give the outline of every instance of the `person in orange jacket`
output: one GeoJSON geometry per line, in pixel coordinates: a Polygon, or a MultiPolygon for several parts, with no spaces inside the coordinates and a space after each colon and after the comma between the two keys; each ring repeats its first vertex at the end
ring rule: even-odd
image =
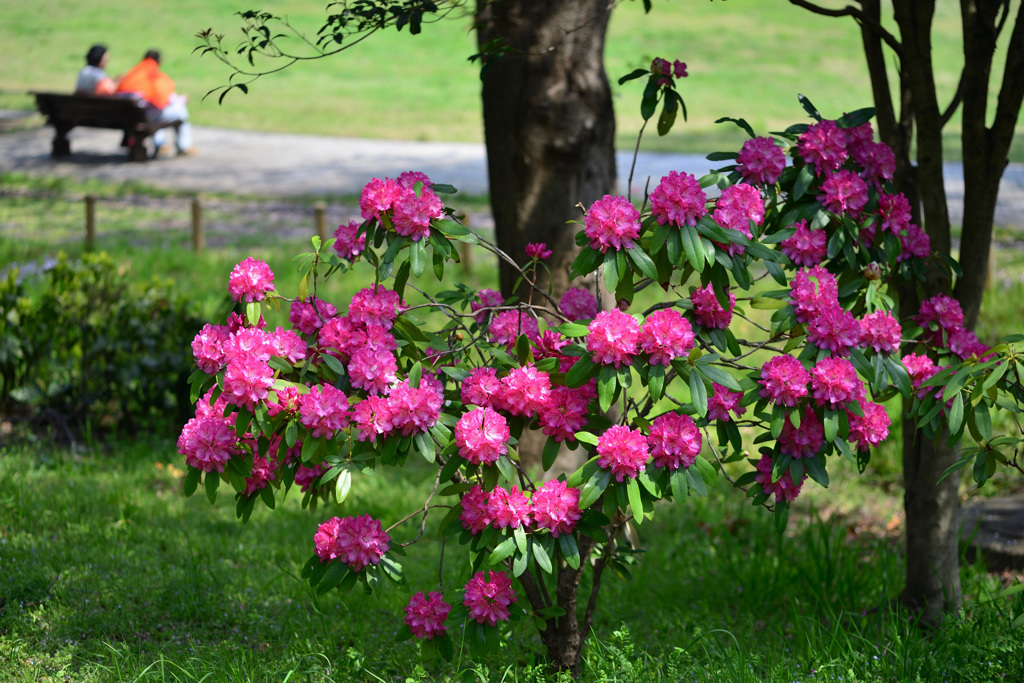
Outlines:
{"type": "MultiPolygon", "coordinates": [[[[176,142],[178,154],[193,154],[191,127],[186,106],[187,98],[176,93],[174,81],[160,70],[160,53],[155,50],[148,50],[141,61],[120,78],[116,92],[135,95],[147,102],[147,117],[156,122],[180,120],[176,142]]],[[[166,131],[162,129],[153,134],[153,138],[157,155],[166,139],[166,131]]]]}

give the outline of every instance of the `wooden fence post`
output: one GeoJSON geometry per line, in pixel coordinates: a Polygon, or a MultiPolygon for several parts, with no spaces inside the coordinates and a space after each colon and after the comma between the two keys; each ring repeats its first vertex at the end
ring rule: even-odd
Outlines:
{"type": "Polygon", "coordinates": [[[195,253],[201,253],[205,248],[205,238],[203,226],[202,211],[202,207],[199,195],[193,197],[191,205],[193,236],[193,244],[195,253]]]}
{"type": "Polygon", "coordinates": [[[95,206],[96,198],[92,195],[85,195],[85,216],[86,220],[85,231],[85,251],[93,251],[95,242],[95,206]]]}
{"type": "Polygon", "coordinates": [[[326,203],[322,201],[318,201],[314,203],[314,210],[317,233],[322,243],[328,239],[326,220],[326,203]]]}

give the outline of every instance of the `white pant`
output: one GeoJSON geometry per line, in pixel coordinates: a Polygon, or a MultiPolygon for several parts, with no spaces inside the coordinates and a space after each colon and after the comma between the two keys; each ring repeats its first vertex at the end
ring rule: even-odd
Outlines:
{"type": "MultiPolygon", "coordinates": [[[[162,109],[151,106],[147,108],[147,116],[151,122],[159,122],[179,120],[182,122],[177,132],[176,147],[179,152],[184,152],[192,148],[192,136],[191,125],[188,120],[188,114],[185,97],[177,94],[173,94],[168,105],[162,109]]],[[[158,150],[166,141],[166,129],[160,129],[153,134],[154,144],[158,150]]]]}

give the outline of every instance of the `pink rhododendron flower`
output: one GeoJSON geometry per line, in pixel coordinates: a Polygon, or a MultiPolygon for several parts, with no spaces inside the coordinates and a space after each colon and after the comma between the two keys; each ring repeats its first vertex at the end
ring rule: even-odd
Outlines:
{"type": "Polygon", "coordinates": [[[810,125],[806,131],[800,135],[798,142],[798,150],[805,163],[812,165],[819,176],[839,169],[847,158],[847,152],[845,146],[845,135],[837,126],[835,121],[827,120],[810,125]]]}
{"type": "Polygon", "coordinates": [[[497,622],[507,620],[510,615],[509,604],[517,601],[517,597],[512,587],[511,580],[503,571],[489,571],[489,581],[486,573],[482,571],[477,573],[465,586],[463,603],[468,610],[469,618],[474,620],[481,624],[496,626],[497,622]]]}
{"type": "Polygon", "coordinates": [[[584,232],[589,239],[591,248],[605,254],[609,248],[618,250],[631,248],[634,244],[633,240],[639,236],[640,224],[640,214],[625,197],[605,195],[602,199],[595,201],[587,212],[584,219],[584,232]]]}
{"type": "Polygon", "coordinates": [[[909,202],[902,193],[893,195],[882,193],[879,197],[878,204],[879,224],[882,230],[888,231],[897,236],[909,227],[911,219],[911,208],[909,202]]]}
{"type": "Polygon", "coordinates": [[[290,385],[288,386],[277,386],[268,396],[266,402],[267,412],[272,418],[283,411],[293,415],[297,415],[299,410],[301,394],[297,386],[290,385]]]}
{"type": "Polygon", "coordinates": [[[632,430],[622,425],[614,425],[604,432],[598,439],[597,452],[599,457],[598,465],[605,469],[610,469],[618,482],[622,482],[624,478],[636,478],[641,470],[645,467],[649,457],[649,449],[647,441],[642,432],[638,430],[632,430]]]}
{"type": "Polygon", "coordinates": [[[732,320],[733,311],[735,306],[735,293],[729,292],[729,306],[728,310],[723,309],[716,296],[712,285],[708,283],[706,287],[696,289],[691,295],[695,319],[701,325],[707,328],[718,329],[724,329],[728,327],[732,320]]]}
{"type": "Polygon", "coordinates": [[[566,290],[560,301],[560,309],[565,316],[574,321],[593,319],[598,314],[598,303],[596,298],[589,290],[577,287],[573,287],[566,290]]]}
{"type": "Polygon", "coordinates": [[[497,461],[499,457],[507,452],[507,445],[510,438],[510,431],[504,416],[489,408],[479,408],[465,413],[459,420],[455,428],[455,440],[461,456],[473,464],[491,464],[497,461]]]}
{"type": "Polygon", "coordinates": [[[473,534],[477,534],[490,525],[492,521],[488,505],[489,495],[478,485],[474,485],[470,490],[463,494],[461,501],[462,510],[460,517],[463,527],[473,534]]]}
{"type": "Polygon", "coordinates": [[[528,257],[535,260],[547,260],[552,256],[553,252],[552,250],[548,249],[546,243],[528,243],[525,250],[528,257]]]}
{"type": "Polygon", "coordinates": [[[575,441],[575,433],[583,429],[588,423],[589,404],[596,395],[593,385],[589,383],[575,389],[563,385],[552,387],[550,398],[539,413],[539,422],[543,433],[557,441],[575,441]]]}
{"type": "Polygon", "coordinates": [[[962,360],[966,360],[974,356],[980,357],[988,352],[988,347],[978,339],[974,332],[963,328],[956,328],[949,335],[949,349],[962,360]]]}
{"type": "Polygon", "coordinates": [[[355,325],[351,331],[352,339],[351,348],[357,349],[361,348],[376,351],[394,351],[398,349],[397,340],[390,330],[378,324],[369,323],[363,326],[355,325]]]}
{"type": "Polygon", "coordinates": [[[674,60],[673,65],[673,76],[676,78],[683,78],[688,77],[687,68],[687,64],[678,60],[674,60]]]}
{"type": "Polygon", "coordinates": [[[687,355],[693,347],[695,338],[690,323],[675,309],[662,309],[649,315],[641,327],[639,341],[640,350],[650,355],[650,364],[670,365],[672,359],[687,355]]]}
{"type": "Polygon", "coordinates": [[[571,534],[581,516],[579,508],[580,490],[570,487],[563,481],[549,480],[534,493],[530,502],[532,518],[538,527],[548,529],[551,533],[552,537],[556,538],[563,534],[571,534]]]}
{"type": "Polygon", "coordinates": [[[795,428],[787,414],[782,430],[778,439],[779,449],[781,453],[790,455],[794,458],[812,458],[824,444],[824,428],[814,411],[807,407],[804,412],[799,429],[795,428]]]}
{"type": "Polygon", "coordinates": [[[388,406],[393,427],[401,431],[404,436],[425,432],[436,423],[439,418],[443,397],[434,387],[422,380],[419,388],[411,388],[407,379],[393,386],[388,396],[388,406]]]}
{"type": "Polygon", "coordinates": [[[366,233],[357,236],[361,224],[357,221],[351,221],[346,224],[340,224],[333,233],[335,240],[333,247],[339,258],[343,258],[352,261],[361,253],[365,250],[366,233]]]}
{"type": "Polygon", "coordinates": [[[795,407],[799,399],[807,395],[807,384],[811,381],[811,376],[796,357],[785,355],[780,355],[772,358],[763,365],[759,382],[763,387],[759,393],[761,397],[768,398],[777,404],[789,407],[795,407]]]}
{"type": "Polygon", "coordinates": [[[294,476],[294,483],[299,486],[302,493],[307,492],[320,477],[330,469],[330,466],[325,463],[321,463],[313,466],[299,465],[294,476]]]}
{"type": "MultiPolygon", "coordinates": [[[[928,356],[911,353],[903,356],[902,361],[910,376],[913,388],[919,390],[917,394],[919,398],[924,398],[930,393],[934,393],[935,387],[921,388],[923,383],[939,372],[939,369],[928,356]]],[[[941,386],[939,389],[941,393],[941,386]]]]}
{"type": "Polygon", "coordinates": [[[229,290],[233,299],[238,302],[252,302],[264,300],[266,293],[274,291],[274,274],[267,263],[257,258],[250,257],[245,259],[234,267],[229,278],[229,290]]]}
{"type": "MultiPolygon", "coordinates": [[[[268,458],[255,453],[254,455],[251,475],[245,479],[246,485],[244,496],[250,496],[254,493],[265,488],[268,483],[276,479],[276,471],[279,465],[277,461],[272,458],[268,458]]],[[[272,447],[276,449],[276,444],[272,447]]],[[[277,437],[279,441],[281,437],[277,437]]]]}
{"type": "Polygon", "coordinates": [[[866,315],[860,320],[861,338],[860,343],[866,347],[870,347],[877,353],[891,353],[898,350],[902,333],[901,327],[896,319],[889,313],[885,311],[877,311],[866,315]]]}
{"type": "Polygon", "coordinates": [[[815,267],[798,271],[791,282],[791,298],[798,322],[811,322],[824,310],[838,306],[838,287],[834,276],[821,266],[815,267]]]}
{"type": "Polygon", "coordinates": [[[408,236],[413,241],[419,241],[429,236],[431,220],[443,218],[444,202],[430,189],[424,186],[418,195],[411,189],[405,188],[394,202],[393,209],[393,221],[395,230],[399,235],[408,236]]]}
{"type": "Polygon", "coordinates": [[[359,441],[367,441],[374,442],[377,436],[387,435],[394,427],[389,399],[383,397],[371,395],[354,405],[351,411],[351,418],[359,432],[358,437],[359,441]]]}
{"type": "Polygon", "coordinates": [[[888,437],[891,420],[884,406],[861,398],[859,402],[863,416],[859,416],[852,412],[848,412],[849,424],[849,441],[857,445],[858,450],[865,451],[880,444],[888,437]]]}
{"type": "Polygon", "coordinates": [[[744,394],[740,391],[733,391],[717,383],[713,383],[713,395],[708,397],[708,416],[710,420],[730,421],[730,411],[738,417],[746,413],[746,408],[739,404],[744,394]]]}
{"type": "Polygon", "coordinates": [[[843,136],[844,144],[851,155],[855,149],[859,149],[868,144],[872,143],[874,135],[872,126],[870,122],[865,123],[857,126],[844,128],[839,129],[843,136]]]}
{"type": "Polygon", "coordinates": [[[304,334],[313,335],[323,326],[325,322],[337,314],[337,309],[330,303],[321,299],[313,300],[311,296],[307,301],[296,301],[291,304],[289,319],[295,329],[304,334]]]}
{"type": "Polygon", "coordinates": [[[851,155],[854,160],[862,169],[861,176],[864,180],[877,188],[881,188],[884,181],[893,179],[895,168],[895,156],[891,148],[883,142],[867,142],[851,150],[851,155]]]}
{"type": "Polygon", "coordinates": [[[177,442],[178,452],[184,456],[188,465],[207,473],[214,472],[223,472],[225,465],[231,458],[235,450],[237,441],[235,430],[219,416],[211,415],[202,416],[198,415],[185,424],[177,442]]]}
{"type": "Polygon", "coordinates": [[[632,363],[633,356],[637,353],[641,327],[633,317],[617,309],[612,310],[599,312],[588,327],[587,348],[594,363],[605,365],[613,365],[618,368],[632,363]]]}
{"type": "Polygon", "coordinates": [[[222,343],[222,349],[225,362],[230,363],[236,356],[247,355],[262,361],[267,361],[275,354],[276,350],[271,337],[261,329],[255,328],[241,328],[222,343]]]}
{"type": "Polygon", "coordinates": [[[497,371],[492,367],[483,367],[472,370],[469,377],[461,384],[461,396],[463,404],[485,407],[494,407],[495,402],[501,391],[501,381],[496,377],[497,371]]]}
{"type": "Polygon", "coordinates": [[[807,341],[821,349],[825,349],[836,355],[843,356],[848,355],[848,349],[859,344],[861,337],[861,328],[855,317],[847,310],[835,305],[819,309],[817,316],[807,324],[807,341]]]}
{"type": "Polygon", "coordinates": [[[785,154],[771,137],[757,137],[745,141],[737,158],[737,170],[747,182],[760,185],[774,185],[784,169],[786,164],[785,154]]]}
{"type": "Polygon", "coordinates": [[[361,328],[360,324],[353,321],[348,316],[336,316],[327,320],[317,332],[318,345],[327,353],[337,358],[343,362],[347,362],[350,357],[351,351],[359,346],[354,344],[356,332],[361,328]]]}
{"type": "Polygon", "coordinates": [[[272,346],[274,355],[284,358],[291,363],[298,363],[305,359],[307,354],[307,348],[306,344],[298,334],[293,330],[278,327],[276,330],[268,335],[270,345],[272,346]]]}
{"type": "Polygon", "coordinates": [[[926,259],[931,255],[930,243],[930,239],[923,229],[915,224],[909,224],[906,230],[906,234],[901,234],[900,239],[902,250],[898,257],[898,261],[902,261],[914,258],[926,259]]]}
{"type": "Polygon", "coordinates": [[[814,230],[810,228],[806,220],[802,220],[795,224],[796,232],[790,237],[782,241],[780,245],[782,252],[797,266],[813,267],[821,264],[827,256],[827,250],[826,246],[827,238],[826,232],[822,229],[814,230]]]}
{"type": "Polygon", "coordinates": [[[788,468],[779,480],[771,482],[773,464],[770,456],[764,454],[756,465],[757,474],[755,481],[761,484],[766,494],[775,496],[776,503],[781,501],[792,502],[799,495],[803,482],[806,478],[806,473],[800,483],[794,483],[788,468]]]}
{"type": "Polygon", "coordinates": [[[528,499],[519,491],[518,487],[513,486],[511,492],[499,486],[490,492],[488,499],[488,515],[491,519],[492,524],[496,529],[527,527],[530,522],[530,507],[528,499]]]}
{"type": "Polygon", "coordinates": [[[686,415],[670,412],[653,419],[647,440],[650,447],[650,453],[656,466],[670,470],[690,467],[695,461],[702,447],[702,436],[693,419],[686,415]]]}
{"type": "Polygon", "coordinates": [[[506,377],[501,380],[501,390],[498,399],[498,406],[515,416],[521,416],[532,417],[542,410],[549,400],[551,389],[550,379],[547,373],[539,370],[532,364],[528,364],[520,368],[513,368],[506,377]]]}
{"type": "Polygon", "coordinates": [[[388,289],[380,285],[373,287],[365,288],[356,293],[352,298],[349,310],[349,317],[353,322],[377,325],[386,330],[390,330],[402,306],[401,299],[397,292],[388,289]]]}
{"type": "Polygon", "coordinates": [[[241,407],[253,410],[256,403],[267,398],[273,382],[274,371],[269,365],[254,354],[246,353],[239,353],[229,360],[224,378],[224,395],[229,403],[241,407]]]}
{"type": "Polygon", "coordinates": [[[815,400],[824,407],[835,409],[842,406],[851,401],[862,398],[865,394],[864,385],[851,362],[842,358],[829,357],[820,360],[811,372],[811,389],[815,400]]]}
{"type": "Polygon", "coordinates": [[[520,334],[525,334],[529,340],[535,340],[540,337],[539,324],[536,318],[529,312],[522,310],[504,310],[494,316],[488,330],[490,341],[496,344],[502,344],[512,348],[520,334]]]}
{"type": "Polygon", "coordinates": [[[396,182],[401,187],[409,189],[413,189],[417,183],[422,183],[423,187],[428,189],[433,187],[433,183],[430,179],[427,174],[417,171],[406,171],[400,174],[396,182]]]}
{"type": "Polygon", "coordinates": [[[370,394],[376,395],[385,393],[388,387],[397,380],[397,363],[393,354],[388,350],[363,347],[358,350],[352,355],[347,367],[351,384],[355,388],[364,390],[370,394]]]}
{"type": "Polygon", "coordinates": [[[394,180],[389,178],[382,179],[374,178],[363,189],[359,202],[362,218],[366,220],[373,219],[380,219],[382,214],[393,209],[394,202],[407,191],[394,180]]]}
{"type": "Polygon", "coordinates": [[[336,430],[344,429],[348,425],[349,415],[349,407],[345,393],[329,384],[322,384],[311,388],[309,393],[302,396],[300,400],[300,418],[303,425],[310,431],[313,438],[331,438],[336,430]]]}
{"type": "Polygon", "coordinates": [[[651,194],[651,211],[660,225],[670,224],[679,227],[686,225],[695,226],[701,217],[707,214],[707,198],[698,181],[692,174],[670,171],[669,175],[663,177],[659,184],[651,194]]]}
{"type": "Polygon", "coordinates": [[[856,174],[847,170],[842,170],[829,175],[821,186],[822,191],[817,198],[822,204],[826,210],[839,214],[846,213],[856,219],[868,202],[868,191],[866,183],[856,174]]]}
{"type": "Polygon", "coordinates": [[[447,628],[444,624],[451,610],[451,605],[445,602],[441,593],[434,591],[430,592],[429,598],[422,590],[411,597],[405,609],[405,623],[416,638],[423,639],[430,639],[444,634],[447,628]]]}
{"type": "Polygon", "coordinates": [[[471,310],[474,312],[480,311],[475,317],[476,322],[480,325],[484,325],[490,312],[481,310],[481,309],[501,306],[505,301],[501,293],[490,289],[482,289],[478,292],[477,299],[471,302],[471,310]]]}
{"type": "Polygon", "coordinates": [[[225,362],[223,348],[224,343],[230,338],[230,332],[226,326],[214,325],[207,323],[193,339],[192,348],[194,357],[199,368],[207,374],[214,375],[222,368],[225,362]]]}
{"type": "Polygon", "coordinates": [[[670,76],[672,72],[671,64],[665,59],[657,57],[652,60],[650,68],[652,74],[657,75],[670,76]]]}
{"type": "MultiPolygon", "coordinates": [[[[763,222],[765,215],[764,202],[755,186],[740,183],[729,187],[723,190],[716,203],[713,219],[721,226],[727,230],[733,230],[742,234],[750,240],[753,236],[749,226],[752,220],[757,226],[763,222]]],[[[742,254],[746,251],[744,246],[730,243],[724,247],[730,255],[742,254]]]]}
{"type": "Polygon", "coordinates": [[[367,515],[362,515],[357,517],[331,518],[320,525],[314,537],[316,553],[322,562],[337,559],[350,566],[354,572],[362,571],[366,566],[379,564],[381,558],[389,549],[390,537],[382,528],[380,522],[367,515]]]}
{"type": "Polygon", "coordinates": [[[934,345],[942,345],[942,332],[944,331],[948,334],[963,326],[964,316],[958,301],[949,296],[940,294],[923,301],[918,314],[913,320],[925,330],[924,339],[934,345]]]}

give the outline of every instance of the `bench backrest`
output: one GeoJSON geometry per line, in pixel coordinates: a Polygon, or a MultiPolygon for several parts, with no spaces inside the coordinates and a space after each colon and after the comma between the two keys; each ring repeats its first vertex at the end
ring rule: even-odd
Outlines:
{"type": "Polygon", "coordinates": [[[70,128],[76,126],[123,129],[132,127],[136,124],[143,124],[147,121],[145,108],[133,98],[110,97],[34,92],[38,109],[43,115],[47,116],[51,124],[61,127],[70,128]]]}

